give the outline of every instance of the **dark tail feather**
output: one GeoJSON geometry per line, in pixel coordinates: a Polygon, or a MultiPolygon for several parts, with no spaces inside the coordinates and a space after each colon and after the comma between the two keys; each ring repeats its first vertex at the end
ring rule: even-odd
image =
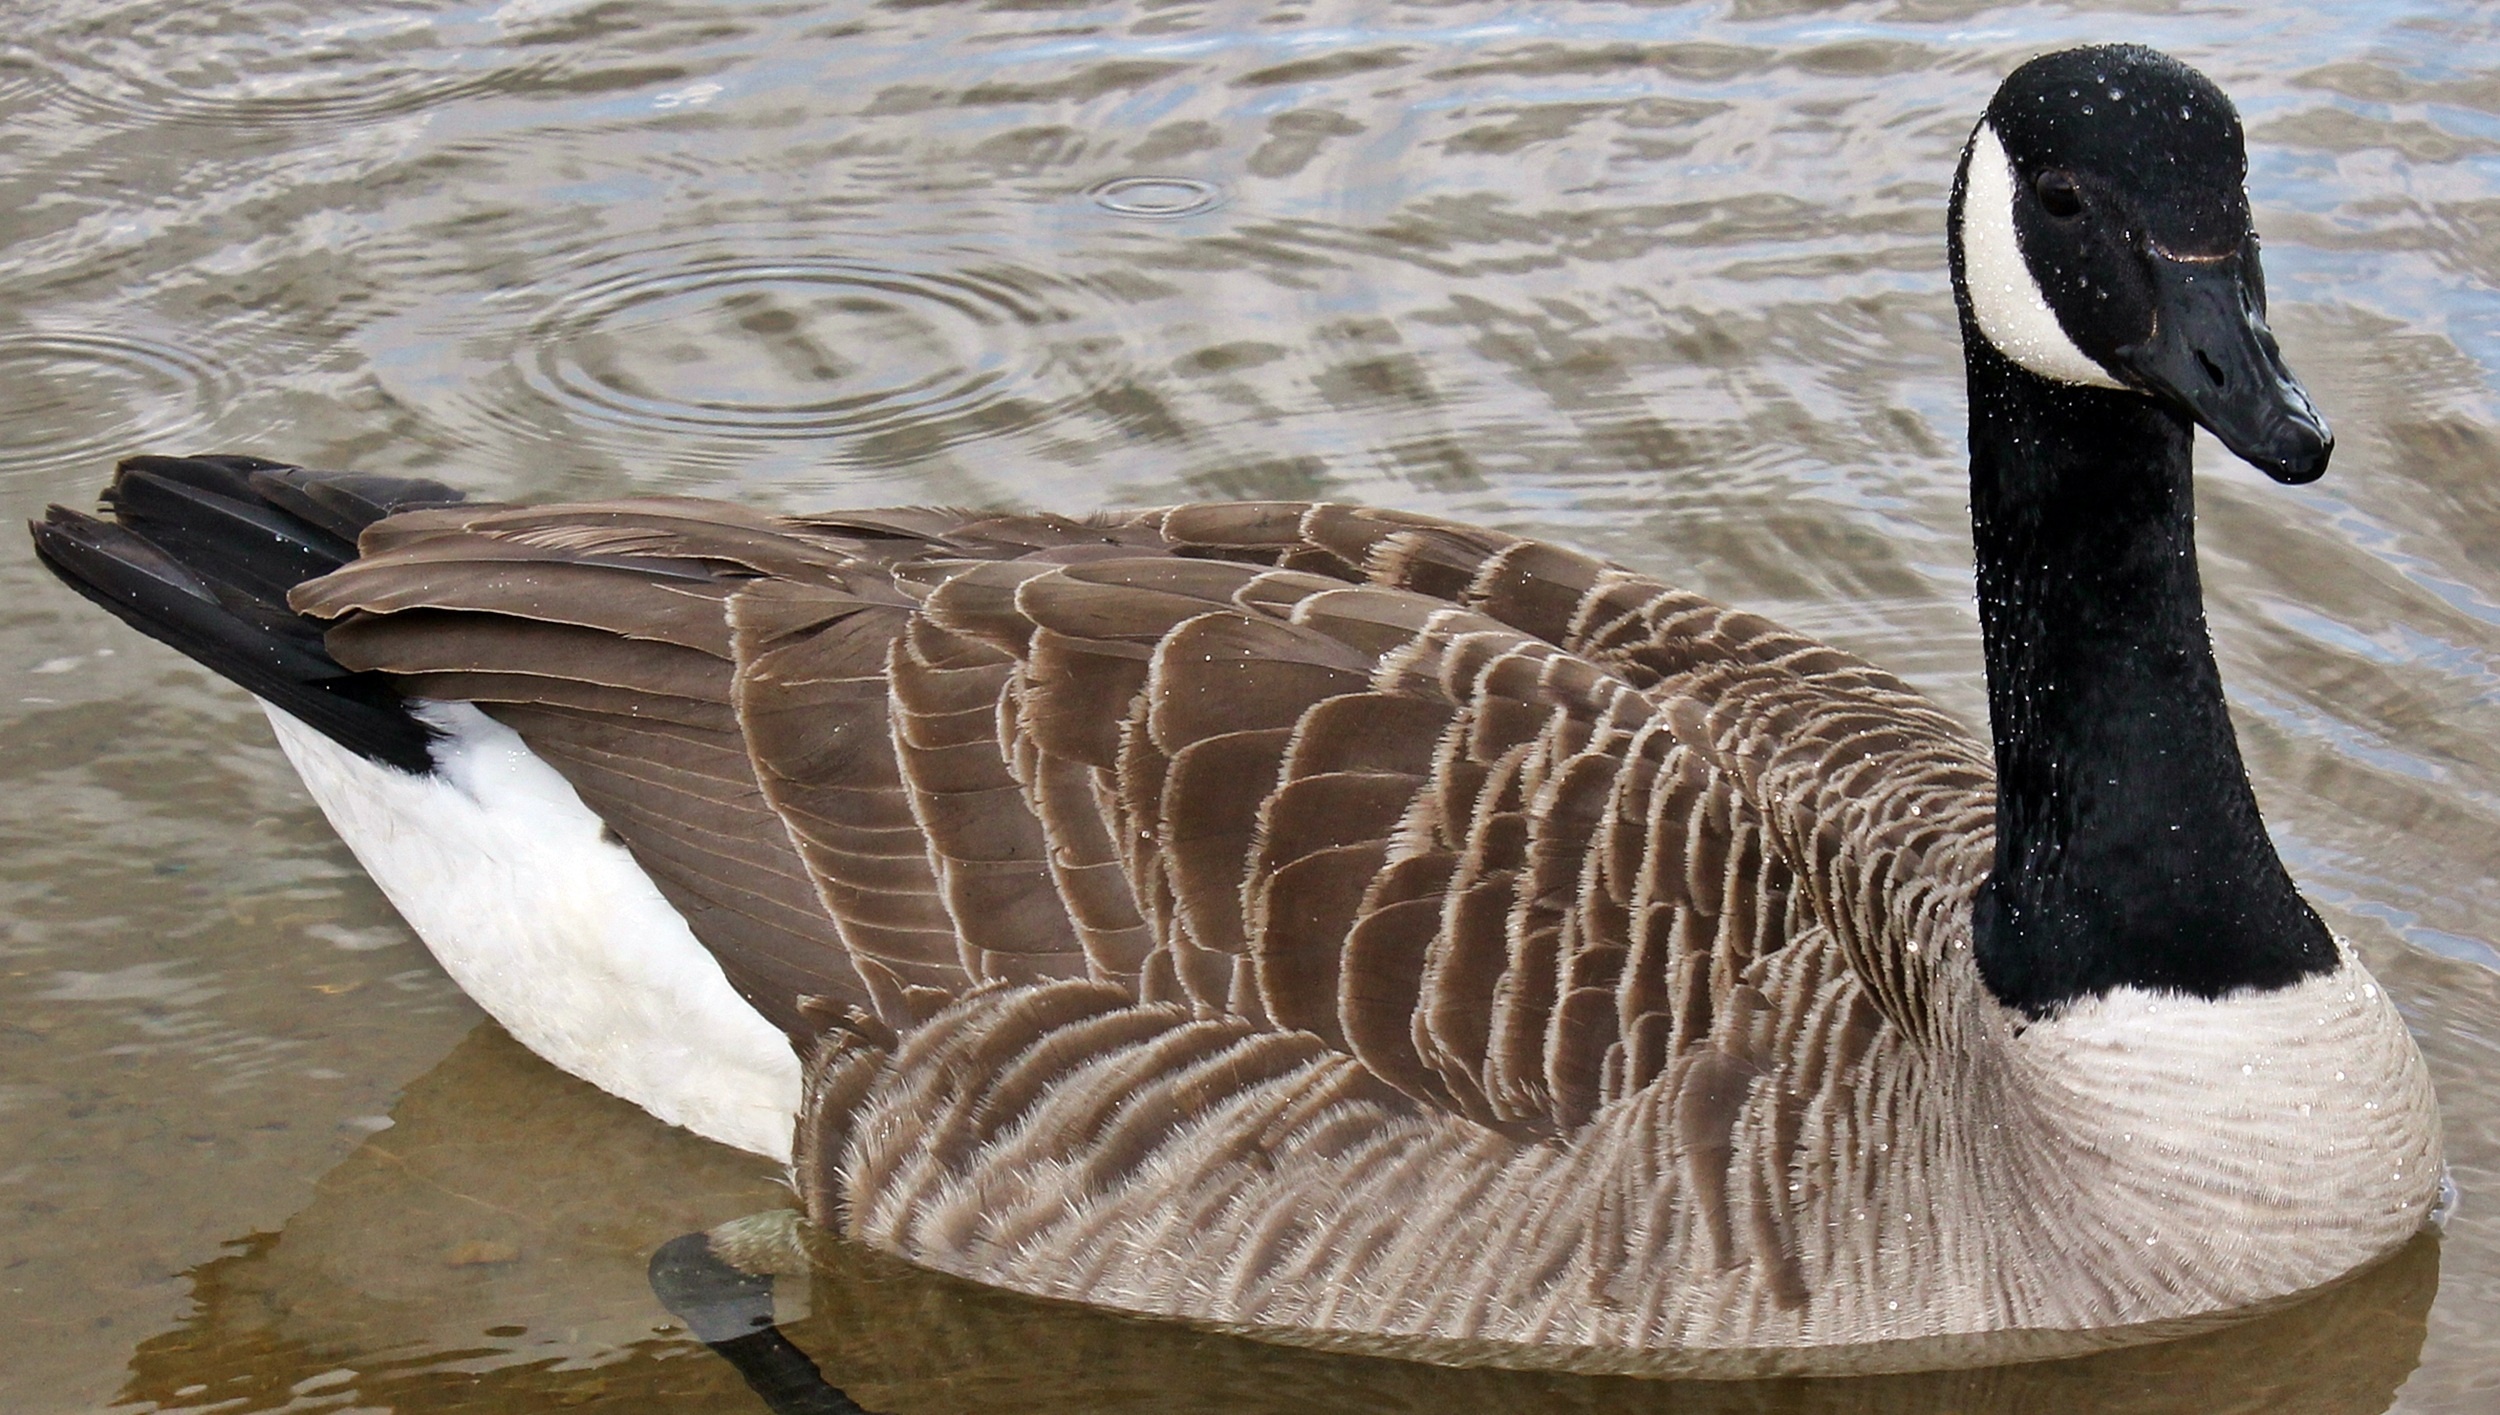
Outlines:
{"type": "Polygon", "coordinates": [[[323,648],[322,625],[290,611],[285,598],[292,586],[352,561],[362,528],[396,510],[460,501],[461,493],[433,481],[313,472],[247,456],[141,457],[123,461],[102,500],[109,520],[55,506],[30,527],[38,556],[65,584],[131,625],[285,710],[361,756],[412,772],[429,771],[431,730],[409,714],[401,695],[376,674],[347,672],[323,648]]]}

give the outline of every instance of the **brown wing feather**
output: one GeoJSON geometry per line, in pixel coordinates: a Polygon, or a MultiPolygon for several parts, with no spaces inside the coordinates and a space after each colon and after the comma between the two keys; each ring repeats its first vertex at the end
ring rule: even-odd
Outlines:
{"type": "MultiPolygon", "coordinates": [[[[1918,952],[1985,865],[1987,762],[1967,735],[1886,674],[1766,623],[1549,544],[1392,512],[1284,503],[1186,507],[1094,521],[891,510],[789,520],[689,503],[649,501],[548,509],[438,508],[391,518],[368,533],[366,559],[300,592],[344,661],[487,702],[539,746],[618,830],[766,1014],[815,1043],[810,1086],[832,1098],[868,1095],[867,1069],[909,1067],[915,1029],[980,993],[982,1023],[1079,1057],[1075,1016],[1007,1026],[1017,996],[1066,1000],[1104,1036],[1166,1036],[1173,1067],[1298,1033],[1257,1089],[1325,1054],[1328,1088],[1362,1075],[1366,1107],[1522,1143],[1564,1141],[1625,1106],[1674,1131],[1679,1180],[1726,1263],[1761,1263],[1768,1300],[1783,1302],[1819,1258],[1793,1220],[1816,1148],[1879,1123],[1850,1090],[1881,1035],[1929,1036],[1939,957],[1918,952]]],[[[1106,1203],[1163,1133],[1097,1115],[996,1148],[997,1119],[948,1160],[886,1157],[846,1181],[908,1206],[906,1191],[1052,1160],[1096,1176],[1106,1203]]],[[[1027,1060],[945,1084],[1025,1088],[979,1101],[983,1115],[1033,1115],[1072,1066],[1027,1060]]]]}
{"type": "Polygon", "coordinates": [[[910,1026],[974,980],[953,929],[892,736],[888,677],[899,632],[909,611],[865,602],[844,589],[762,582],[731,604],[738,658],[733,696],[760,791],[779,816],[864,987],[868,1009],[890,1030],[910,1026]],[[817,602],[805,611],[793,603],[803,592],[817,602]]]}
{"type": "Polygon", "coordinates": [[[395,674],[416,694],[475,701],[513,727],[567,779],[632,852],[758,1010],[796,1038],[822,1026],[802,1008],[813,997],[856,1006],[868,996],[782,819],[760,787],[733,702],[727,601],[750,576],[843,564],[828,542],[779,533],[764,517],[701,503],[658,501],[551,508],[446,507],[376,523],[364,541],[365,556],[333,575],[297,587],[296,608],[334,621],[328,637],[334,656],[395,674]]]}

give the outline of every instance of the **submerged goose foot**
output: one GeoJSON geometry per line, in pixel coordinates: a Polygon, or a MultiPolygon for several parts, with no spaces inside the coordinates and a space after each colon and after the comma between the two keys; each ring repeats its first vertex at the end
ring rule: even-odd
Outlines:
{"type": "Polygon", "coordinates": [[[647,1276],[655,1296],[699,1341],[728,1361],[775,1415],[876,1415],[827,1382],[817,1364],[774,1324],[773,1272],[751,1272],[716,1251],[712,1232],[692,1232],[663,1244],[652,1255],[647,1276]]]}

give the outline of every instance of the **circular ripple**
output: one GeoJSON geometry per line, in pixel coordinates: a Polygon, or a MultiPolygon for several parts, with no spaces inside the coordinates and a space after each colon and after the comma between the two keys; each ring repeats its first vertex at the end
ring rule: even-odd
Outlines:
{"type": "Polygon", "coordinates": [[[851,444],[843,461],[895,463],[965,439],[1033,425],[1083,389],[1046,386],[1065,381],[1043,375],[1050,358],[1032,331],[1069,320],[1059,283],[1013,269],[903,269],[850,258],[712,256],[661,269],[637,268],[596,279],[559,300],[531,328],[519,354],[519,372],[537,396],[580,418],[638,431],[753,441],[842,438],[851,444]]]}
{"type": "Polygon", "coordinates": [[[27,333],[0,335],[0,409],[5,411],[6,436],[0,438],[0,472],[124,455],[147,444],[205,428],[231,396],[231,377],[217,366],[188,351],[120,334],[27,333]]]}
{"type": "Polygon", "coordinates": [[[429,19],[381,8],[359,16],[343,8],[277,5],[211,22],[181,0],[139,0],[25,40],[47,76],[76,105],[109,115],[235,129],[263,129],[345,124],[416,111],[469,97],[519,89],[559,69],[561,61],[552,53],[504,63],[493,46],[468,43],[429,19]]]}
{"type": "Polygon", "coordinates": [[[264,92],[208,92],[170,88],[144,75],[97,71],[63,77],[62,82],[84,105],[119,116],[232,129],[284,129],[345,124],[411,113],[466,98],[508,91],[533,73],[552,71],[554,62],[547,59],[526,70],[466,73],[404,68],[380,68],[356,74],[351,87],[264,92]]]}
{"type": "Polygon", "coordinates": [[[1106,180],[1088,189],[1087,196],[1103,209],[1117,215],[1146,220],[1172,220],[1215,209],[1223,200],[1221,189],[1210,183],[1188,177],[1148,175],[1135,175],[1106,180]]]}

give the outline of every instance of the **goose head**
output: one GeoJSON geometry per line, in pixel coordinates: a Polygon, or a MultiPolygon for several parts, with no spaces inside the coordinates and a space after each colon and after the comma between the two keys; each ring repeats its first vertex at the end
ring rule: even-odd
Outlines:
{"type": "Polygon", "coordinates": [[[2011,368],[2004,373],[2068,387],[2123,391],[2153,399],[2210,430],[2227,448],[2283,483],[2306,483],[2323,474],[2334,444],[2328,426],[2287,366],[2266,321],[2265,285],[2245,188],[2246,160],[2240,119],[2227,96],[2201,73],[2157,51],[2137,46],[2099,46],[2052,53],[2026,63],[2005,80],[1974,130],[1957,176],[1950,209],[1952,271],[1967,338],[1974,330],[2011,368]]]}

